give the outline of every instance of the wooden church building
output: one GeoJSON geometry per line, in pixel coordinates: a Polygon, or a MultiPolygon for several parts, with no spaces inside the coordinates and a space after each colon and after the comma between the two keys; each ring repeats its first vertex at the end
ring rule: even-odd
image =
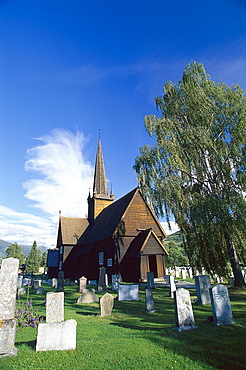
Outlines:
{"type": "Polygon", "coordinates": [[[166,235],[162,227],[150,206],[145,200],[139,187],[137,187],[116,201],[112,192],[108,196],[106,177],[101,142],[99,138],[95,166],[93,190],[93,194],[88,196],[88,218],[76,218],[60,216],[57,241],[58,259],[58,271],[63,269],[65,278],[75,279],[84,276],[91,280],[98,280],[99,268],[104,266],[109,277],[113,274],[120,273],[124,282],[138,282],[146,279],[147,272],[152,271],[155,277],[162,277],[165,273],[165,257],[168,253],[162,243],[166,235]]]}

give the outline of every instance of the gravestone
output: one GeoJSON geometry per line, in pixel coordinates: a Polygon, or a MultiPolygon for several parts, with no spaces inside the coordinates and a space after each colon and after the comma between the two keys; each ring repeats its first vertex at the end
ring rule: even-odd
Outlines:
{"type": "Polygon", "coordinates": [[[52,286],[52,279],[48,279],[48,283],[47,281],[48,286],[52,286]]]}
{"type": "Polygon", "coordinates": [[[49,323],[61,322],[64,321],[64,292],[48,292],[46,295],[46,322],[49,323]]]}
{"type": "Polygon", "coordinates": [[[183,268],[181,270],[182,279],[185,280],[186,278],[186,274],[187,276],[186,271],[186,270],[187,269],[183,268]]]}
{"type": "Polygon", "coordinates": [[[71,279],[70,278],[66,278],[65,282],[65,286],[70,286],[71,284],[71,279]]]}
{"type": "Polygon", "coordinates": [[[36,289],[39,287],[41,287],[41,282],[43,282],[39,279],[35,279],[37,280],[33,280],[33,288],[36,289]]]}
{"type": "Polygon", "coordinates": [[[38,332],[36,346],[36,352],[40,351],[63,350],[72,350],[76,349],[76,331],[77,323],[75,319],[71,319],[64,322],[46,323],[40,323],[38,326],[38,332]]]}
{"type": "Polygon", "coordinates": [[[45,292],[44,288],[40,286],[40,287],[37,288],[36,293],[37,294],[45,294],[45,292]]]}
{"type": "Polygon", "coordinates": [[[210,280],[210,276],[208,275],[197,275],[199,276],[195,276],[196,289],[197,299],[198,297],[197,304],[209,304],[211,303],[210,292],[211,285],[210,280]]]}
{"type": "Polygon", "coordinates": [[[118,288],[121,281],[121,275],[119,274],[114,274],[116,275],[112,275],[111,279],[112,283],[111,287],[113,289],[111,290],[118,291],[118,288]]]}
{"type": "Polygon", "coordinates": [[[89,279],[88,284],[93,286],[97,285],[97,281],[95,280],[90,280],[89,279]]]}
{"type": "Polygon", "coordinates": [[[110,316],[112,314],[112,310],[114,305],[114,298],[112,294],[106,293],[100,300],[100,306],[101,316],[110,316]]]}
{"type": "Polygon", "coordinates": [[[107,287],[106,282],[106,269],[105,267],[101,267],[99,270],[99,275],[98,288],[98,292],[102,292],[106,291],[107,287]]]}
{"type": "Polygon", "coordinates": [[[176,291],[176,287],[175,283],[174,278],[173,276],[170,276],[169,283],[170,285],[169,296],[173,298],[174,296],[174,291],[176,291]]]}
{"type": "Polygon", "coordinates": [[[0,273],[0,323],[1,321],[0,330],[0,357],[17,354],[17,349],[14,347],[16,330],[16,322],[15,315],[16,301],[17,283],[19,264],[19,260],[15,258],[10,257],[2,260],[2,263],[0,273]]]}
{"type": "Polygon", "coordinates": [[[87,284],[87,278],[83,276],[79,279],[79,292],[82,293],[85,288],[86,290],[87,284]]]}
{"type": "Polygon", "coordinates": [[[78,298],[77,303],[77,304],[90,303],[99,302],[99,298],[98,297],[95,293],[95,289],[91,288],[87,289],[84,289],[81,296],[78,298]]]}
{"type": "Polygon", "coordinates": [[[17,285],[17,289],[20,289],[22,286],[23,280],[23,276],[22,275],[18,275],[17,285]]]}
{"type": "Polygon", "coordinates": [[[193,311],[190,298],[190,294],[189,291],[183,288],[178,288],[174,293],[174,299],[175,319],[176,329],[180,332],[184,330],[195,329],[196,329],[194,318],[193,311]]]}
{"type": "Polygon", "coordinates": [[[26,293],[26,289],[23,287],[22,287],[18,289],[17,294],[18,297],[22,295],[25,295],[26,293]]]}
{"type": "Polygon", "coordinates": [[[30,278],[23,278],[22,285],[25,286],[31,286],[32,284],[32,279],[30,278]]]}
{"type": "Polygon", "coordinates": [[[213,318],[213,322],[217,325],[234,324],[235,322],[233,318],[228,290],[226,286],[221,284],[217,284],[219,285],[215,285],[210,289],[213,318]]]}
{"type": "Polygon", "coordinates": [[[139,286],[137,285],[121,285],[120,283],[118,291],[118,301],[130,301],[139,300],[139,286]]]}
{"type": "Polygon", "coordinates": [[[180,268],[175,266],[175,277],[179,278],[180,276],[180,268]]]}
{"type": "Polygon", "coordinates": [[[57,285],[56,291],[59,292],[64,292],[64,272],[61,270],[58,272],[57,285]]]}
{"type": "Polygon", "coordinates": [[[164,275],[163,277],[166,283],[169,284],[170,284],[170,275],[164,275]]]}
{"type": "Polygon", "coordinates": [[[156,312],[154,305],[154,302],[152,289],[148,289],[148,287],[145,292],[146,304],[146,308],[145,312],[149,314],[150,313],[156,312]]]}
{"type": "Polygon", "coordinates": [[[52,288],[57,289],[57,279],[56,278],[52,278],[52,288]]]}
{"type": "Polygon", "coordinates": [[[147,289],[153,289],[155,288],[154,281],[154,273],[152,272],[147,272],[147,289]]]}

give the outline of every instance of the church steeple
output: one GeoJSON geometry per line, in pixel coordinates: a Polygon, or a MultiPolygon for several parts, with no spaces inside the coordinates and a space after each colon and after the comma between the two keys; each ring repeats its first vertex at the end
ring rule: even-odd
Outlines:
{"type": "Polygon", "coordinates": [[[99,136],[98,143],[98,147],[96,157],[95,170],[94,175],[93,194],[98,195],[96,196],[104,195],[108,196],[108,192],[107,185],[105,169],[103,156],[101,142],[100,138],[99,136]]]}
{"type": "Polygon", "coordinates": [[[112,189],[109,197],[108,193],[106,175],[103,156],[102,149],[101,141],[99,136],[98,143],[98,147],[96,156],[95,167],[94,177],[93,190],[93,194],[91,198],[90,194],[87,199],[88,203],[88,220],[90,224],[94,224],[94,220],[103,209],[113,202],[114,198],[113,194],[112,189]]]}

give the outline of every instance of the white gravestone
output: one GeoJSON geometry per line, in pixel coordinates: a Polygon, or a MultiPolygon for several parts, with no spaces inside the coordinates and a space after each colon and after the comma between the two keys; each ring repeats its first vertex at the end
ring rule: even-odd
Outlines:
{"type": "Polygon", "coordinates": [[[110,316],[112,314],[112,310],[114,305],[114,298],[112,294],[106,293],[100,300],[100,306],[101,316],[110,316]]]}
{"type": "Polygon", "coordinates": [[[175,318],[176,328],[179,332],[184,330],[195,329],[196,329],[193,312],[189,291],[183,288],[178,288],[174,293],[174,298],[175,318]]]}
{"type": "Polygon", "coordinates": [[[208,275],[198,275],[200,276],[195,276],[196,287],[196,291],[198,300],[197,299],[197,304],[209,304],[211,303],[210,292],[211,285],[210,280],[210,276],[208,275]]]}
{"type": "Polygon", "coordinates": [[[228,290],[226,286],[221,284],[217,284],[219,285],[215,285],[210,289],[213,318],[213,322],[218,325],[232,324],[236,323],[235,322],[233,318],[228,290]]]}
{"type": "Polygon", "coordinates": [[[183,267],[181,271],[182,277],[182,279],[185,280],[187,275],[185,267],[184,269],[183,267]]]}
{"type": "Polygon", "coordinates": [[[113,275],[112,275],[111,279],[112,285],[111,283],[112,287],[111,285],[112,290],[117,291],[118,291],[118,288],[121,281],[121,275],[117,274],[113,275]]]}
{"type": "Polygon", "coordinates": [[[103,292],[107,290],[106,275],[106,269],[105,267],[101,267],[99,270],[99,275],[98,288],[98,292],[103,292]]]}
{"type": "Polygon", "coordinates": [[[150,313],[156,312],[154,305],[153,293],[152,289],[148,289],[148,287],[145,292],[146,302],[146,310],[145,312],[149,314],[150,313]]]}
{"type": "Polygon", "coordinates": [[[57,323],[40,323],[38,326],[38,331],[36,347],[36,352],[41,351],[48,351],[57,350],[55,351],[64,350],[72,350],[76,349],[76,331],[77,323],[75,319],[71,319],[66,321],[57,323]]]}
{"type": "Polygon", "coordinates": [[[1,268],[0,273],[0,323],[1,321],[0,330],[0,357],[17,354],[17,349],[14,347],[16,330],[16,322],[15,315],[16,301],[17,283],[19,264],[19,260],[11,257],[9,258],[3,259],[1,268]]]}
{"type": "Polygon", "coordinates": [[[61,322],[64,321],[64,292],[48,292],[46,295],[46,322],[49,323],[61,322]]]}
{"type": "Polygon", "coordinates": [[[119,285],[118,294],[118,301],[130,301],[139,300],[139,286],[137,285],[119,285]]]}
{"type": "Polygon", "coordinates": [[[175,283],[174,278],[173,276],[170,276],[169,282],[170,286],[170,290],[169,293],[170,297],[172,297],[173,299],[174,295],[174,291],[176,291],[176,287],[175,283]]]}

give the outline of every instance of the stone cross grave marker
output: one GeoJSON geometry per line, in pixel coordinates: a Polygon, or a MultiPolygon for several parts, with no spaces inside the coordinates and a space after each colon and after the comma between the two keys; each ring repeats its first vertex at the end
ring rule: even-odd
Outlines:
{"type": "Polygon", "coordinates": [[[147,289],[153,289],[155,288],[154,281],[154,273],[152,272],[147,272],[147,289]]]}
{"type": "Polygon", "coordinates": [[[139,286],[130,284],[131,285],[121,285],[120,283],[118,291],[118,301],[130,301],[139,300],[139,286]]]}
{"type": "Polygon", "coordinates": [[[59,292],[64,292],[64,273],[61,269],[58,273],[57,286],[56,291],[59,292]]]}
{"type": "Polygon", "coordinates": [[[64,321],[64,292],[48,292],[46,295],[46,322],[49,323],[61,322],[64,321]]]}
{"type": "Polygon", "coordinates": [[[184,330],[195,329],[196,329],[193,312],[192,306],[190,298],[190,294],[188,290],[183,288],[178,288],[174,293],[174,298],[175,318],[176,328],[179,332],[184,330]]]}
{"type": "Polygon", "coordinates": [[[213,322],[218,325],[230,324],[234,324],[235,322],[233,318],[231,307],[230,300],[228,292],[228,288],[224,285],[220,284],[216,285],[215,285],[210,289],[213,318],[213,322]]]}
{"type": "Polygon", "coordinates": [[[197,304],[209,304],[211,303],[210,292],[211,285],[210,280],[210,276],[208,275],[197,275],[199,276],[195,276],[196,287],[196,291],[198,300],[197,299],[197,304]]]}
{"type": "Polygon", "coordinates": [[[119,274],[114,274],[116,275],[112,275],[111,280],[112,284],[111,285],[112,290],[117,291],[118,291],[118,288],[121,281],[121,275],[119,274]]]}
{"type": "Polygon", "coordinates": [[[0,272],[0,323],[1,321],[0,330],[0,357],[17,354],[17,349],[14,347],[16,330],[16,324],[15,313],[17,285],[18,274],[19,264],[19,260],[11,257],[2,260],[2,264],[0,272]]]}
{"type": "Polygon", "coordinates": [[[103,292],[107,290],[106,279],[106,269],[105,267],[101,267],[99,270],[99,275],[98,288],[98,292],[103,292]]]}
{"type": "Polygon", "coordinates": [[[146,308],[145,312],[149,314],[150,313],[156,312],[156,310],[154,306],[153,292],[152,289],[148,289],[148,287],[145,292],[146,304],[146,308]]]}
{"type": "Polygon", "coordinates": [[[106,293],[100,300],[100,306],[101,316],[110,316],[112,314],[112,310],[114,305],[114,298],[112,294],[106,293]]]}
{"type": "Polygon", "coordinates": [[[79,279],[79,292],[82,293],[85,288],[86,290],[87,284],[87,278],[83,276],[79,279]]]}

